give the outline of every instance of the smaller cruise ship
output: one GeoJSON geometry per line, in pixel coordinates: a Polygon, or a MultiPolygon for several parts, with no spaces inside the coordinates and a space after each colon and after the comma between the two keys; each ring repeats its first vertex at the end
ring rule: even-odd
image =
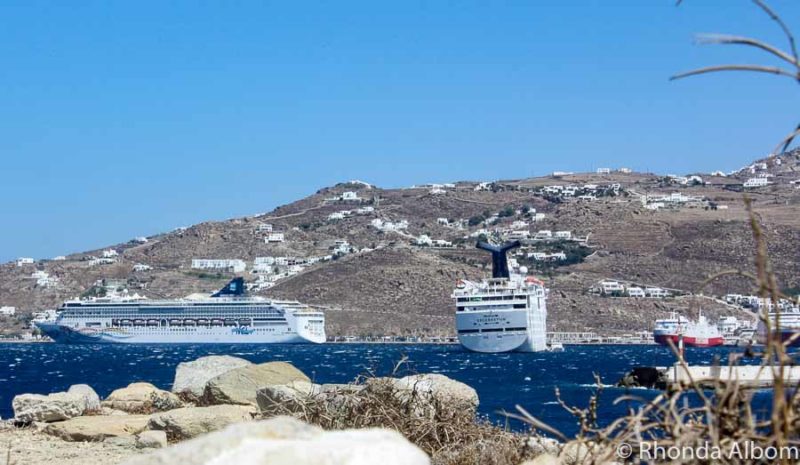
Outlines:
{"type": "MultiPolygon", "coordinates": [[[[788,342],[788,345],[792,347],[800,347],[800,310],[796,309],[789,309],[778,312],[769,312],[770,328],[773,334],[777,336],[784,343],[788,342]]],[[[756,338],[759,343],[764,344],[767,342],[767,328],[765,322],[759,319],[756,338]]]]}
{"type": "Polygon", "coordinates": [[[682,337],[683,344],[688,347],[712,347],[724,344],[724,338],[716,326],[711,324],[704,315],[700,314],[697,321],[691,321],[673,311],[667,319],[660,319],[656,321],[653,334],[655,342],[661,345],[668,345],[670,340],[676,347],[682,337]]]}
{"type": "Polygon", "coordinates": [[[547,292],[542,282],[531,276],[526,276],[527,270],[521,266],[519,274],[512,275],[509,271],[506,254],[510,250],[520,246],[519,240],[500,246],[496,246],[481,242],[477,243],[478,248],[491,252],[493,256],[493,277],[479,282],[460,280],[452,295],[456,305],[455,321],[459,342],[468,350],[487,353],[494,353],[514,351],[525,352],[532,352],[549,350],[546,343],[546,302],[547,292]]]}

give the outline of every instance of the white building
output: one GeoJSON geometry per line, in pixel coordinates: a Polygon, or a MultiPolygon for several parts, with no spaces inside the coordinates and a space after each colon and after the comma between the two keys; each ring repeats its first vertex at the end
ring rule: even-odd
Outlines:
{"type": "Polygon", "coordinates": [[[9,306],[3,306],[1,307],[0,308],[0,315],[9,316],[11,316],[15,315],[16,311],[15,307],[9,306]]]}
{"type": "Polygon", "coordinates": [[[491,183],[487,182],[481,182],[476,186],[474,190],[477,191],[486,191],[490,190],[491,186],[491,183]]]}
{"type": "Polygon", "coordinates": [[[192,259],[192,269],[207,269],[231,271],[235,273],[243,272],[246,268],[246,264],[243,260],[237,259],[192,259]]]}
{"type": "Polygon", "coordinates": [[[398,231],[407,229],[408,225],[408,220],[402,220],[398,222],[384,221],[380,219],[374,219],[371,223],[372,226],[380,230],[387,232],[394,231],[398,231]]]}
{"type": "Polygon", "coordinates": [[[609,280],[605,280],[600,282],[599,284],[602,294],[607,295],[616,294],[620,294],[624,292],[624,286],[620,283],[616,281],[609,280]]]}
{"type": "Polygon", "coordinates": [[[31,274],[31,278],[36,279],[36,285],[40,287],[48,287],[57,283],[58,279],[50,276],[47,272],[41,270],[37,270],[31,274]]]}
{"type": "Polygon", "coordinates": [[[530,237],[530,231],[526,230],[516,230],[509,232],[507,235],[507,239],[510,240],[520,240],[529,239],[530,237]]]}
{"type": "Polygon", "coordinates": [[[328,215],[328,220],[331,221],[343,220],[345,217],[344,212],[339,211],[341,212],[335,212],[328,215]]]}
{"type": "Polygon", "coordinates": [[[563,171],[554,171],[552,174],[553,177],[559,177],[566,176],[574,174],[573,172],[563,171]]]}
{"type": "Polygon", "coordinates": [[[597,168],[596,173],[599,174],[609,174],[611,173],[611,169],[609,168],[597,168]]]}
{"type": "Polygon", "coordinates": [[[550,239],[553,237],[552,232],[553,231],[547,230],[539,230],[534,236],[534,240],[545,240],[550,239]]]}
{"type": "Polygon", "coordinates": [[[448,226],[449,224],[449,220],[446,218],[439,217],[441,218],[437,218],[437,222],[439,225],[448,226]]]}
{"type": "Polygon", "coordinates": [[[57,256],[52,259],[54,261],[65,261],[66,259],[66,257],[62,255],[58,256],[57,256]]]}
{"type": "Polygon", "coordinates": [[[265,238],[265,242],[267,243],[271,243],[284,242],[285,238],[284,233],[276,232],[272,232],[267,234],[265,238]]]}
{"type": "Polygon", "coordinates": [[[256,231],[259,232],[264,232],[268,233],[273,231],[273,225],[268,223],[261,223],[256,226],[256,231]]]}
{"type": "Polygon", "coordinates": [[[439,195],[446,194],[446,190],[441,187],[433,187],[429,192],[430,194],[435,195],[439,195]]]}
{"type": "Polygon", "coordinates": [[[431,238],[424,234],[414,239],[414,245],[421,246],[432,246],[433,242],[431,238]]]}
{"type": "Polygon", "coordinates": [[[33,258],[25,257],[21,257],[16,259],[16,266],[21,266],[34,263],[34,259],[33,258]]]}
{"type": "Polygon", "coordinates": [[[545,214],[543,213],[535,213],[532,218],[534,222],[543,221],[545,218],[545,214]]]}
{"type": "Polygon", "coordinates": [[[572,232],[570,231],[556,231],[554,235],[555,238],[568,240],[572,238],[572,232]]]}
{"type": "Polygon", "coordinates": [[[132,242],[140,244],[144,244],[150,241],[145,237],[144,236],[140,236],[133,239],[132,242]]]}
{"type": "Polygon", "coordinates": [[[89,260],[89,266],[106,265],[116,263],[116,259],[108,257],[95,257],[89,260]]]}
{"type": "Polygon", "coordinates": [[[107,249],[102,252],[102,257],[105,258],[113,258],[118,256],[119,255],[117,251],[113,249],[107,249]]]}
{"type": "Polygon", "coordinates": [[[669,292],[661,288],[655,287],[645,287],[645,293],[647,297],[656,298],[664,298],[669,296],[669,292]]]}
{"type": "Polygon", "coordinates": [[[361,199],[358,196],[357,192],[351,191],[346,191],[341,194],[340,199],[344,201],[356,201],[361,199]]]}
{"type": "Polygon", "coordinates": [[[527,228],[530,226],[528,222],[520,220],[517,220],[512,223],[511,222],[510,228],[513,229],[522,229],[527,228]]]}
{"type": "Polygon", "coordinates": [[[627,174],[629,174],[633,171],[629,168],[625,167],[622,167],[617,170],[620,173],[627,174]]]}
{"type": "Polygon", "coordinates": [[[768,186],[769,182],[768,178],[762,177],[757,177],[755,178],[751,178],[747,179],[743,185],[743,187],[748,188],[754,188],[768,186]]]}
{"type": "Polygon", "coordinates": [[[434,239],[432,245],[433,247],[444,248],[449,248],[453,247],[453,243],[449,241],[438,239],[434,239]]]}
{"type": "Polygon", "coordinates": [[[354,212],[359,215],[365,215],[373,213],[375,209],[371,206],[367,206],[359,208],[354,212]]]}
{"type": "Polygon", "coordinates": [[[626,292],[629,297],[645,297],[645,290],[639,287],[630,287],[628,288],[627,288],[626,292]]]}
{"type": "Polygon", "coordinates": [[[151,266],[144,264],[138,264],[138,263],[133,266],[133,271],[136,272],[142,272],[151,270],[152,268],[151,266]]]}

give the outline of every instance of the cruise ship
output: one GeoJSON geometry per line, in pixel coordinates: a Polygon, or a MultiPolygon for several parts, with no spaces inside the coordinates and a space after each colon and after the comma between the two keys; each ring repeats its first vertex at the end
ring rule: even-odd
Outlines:
{"type": "Polygon", "coordinates": [[[506,254],[510,250],[520,246],[519,240],[499,246],[495,246],[484,242],[478,242],[477,247],[493,254],[493,278],[475,282],[460,280],[451,297],[456,301],[455,322],[459,341],[466,349],[477,352],[494,353],[514,351],[525,352],[547,351],[546,338],[546,302],[547,292],[542,282],[533,277],[526,276],[527,270],[521,266],[519,275],[510,275],[506,254]]]}
{"type": "Polygon", "coordinates": [[[36,320],[35,325],[55,342],[72,344],[151,343],[321,343],[325,341],[324,314],[296,301],[279,301],[246,295],[243,278],[235,278],[222,289],[211,296],[196,300],[151,300],[138,297],[110,297],[65,301],[57,312],[54,320],[36,320]]]}
{"type": "MultiPolygon", "coordinates": [[[[769,312],[769,318],[771,331],[778,337],[780,341],[792,347],[800,347],[800,310],[794,309],[789,309],[778,312],[769,312]]],[[[763,320],[760,318],[758,323],[756,340],[762,344],[766,344],[768,339],[767,334],[767,328],[763,320]]]]}

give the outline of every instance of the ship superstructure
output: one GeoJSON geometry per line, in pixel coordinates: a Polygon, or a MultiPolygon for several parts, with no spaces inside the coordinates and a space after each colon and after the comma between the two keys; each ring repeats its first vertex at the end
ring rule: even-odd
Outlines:
{"type": "Polygon", "coordinates": [[[546,341],[546,304],[547,292],[542,282],[533,277],[526,276],[527,271],[524,267],[520,269],[520,274],[510,274],[506,257],[507,251],[519,246],[520,242],[516,241],[500,246],[479,242],[476,247],[492,252],[493,258],[493,278],[476,282],[460,280],[452,296],[456,303],[455,321],[459,341],[466,348],[473,351],[493,353],[513,351],[533,352],[547,350],[546,341]]]}
{"type": "Polygon", "coordinates": [[[37,327],[56,342],[63,343],[319,343],[325,342],[324,314],[296,301],[280,301],[245,295],[243,279],[235,278],[223,289],[209,297],[191,300],[151,300],[138,297],[109,297],[66,301],[60,308],[55,319],[34,322],[37,327]]]}
{"type": "MultiPolygon", "coordinates": [[[[783,343],[788,343],[789,346],[796,347],[800,347],[800,310],[793,308],[775,312],[773,311],[768,313],[771,333],[783,343]]],[[[768,343],[768,334],[767,327],[764,321],[760,317],[757,328],[757,341],[762,344],[768,343]]]]}
{"type": "Polygon", "coordinates": [[[684,345],[692,347],[712,347],[724,344],[724,338],[716,326],[711,324],[704,315],[700,314],[697,321],[691,321],[675,312],[672,312],[668,318],[656,320],[653,336],[656,343],[663,345],[668,345],[670,340],[676,347],[682,338],[684,345]]]}

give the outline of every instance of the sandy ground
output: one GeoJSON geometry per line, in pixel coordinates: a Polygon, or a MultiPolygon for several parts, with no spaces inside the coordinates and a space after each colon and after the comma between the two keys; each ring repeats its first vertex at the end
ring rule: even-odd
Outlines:
{"type": "Polygon", "coordinates": [[[67,442],[30,429],[4,428],[0,426],[0,465],[104,465],[112,465],[120,463],[127,458],[143,452],[134,448],[130,447],[106,443],[67,442]]]}

